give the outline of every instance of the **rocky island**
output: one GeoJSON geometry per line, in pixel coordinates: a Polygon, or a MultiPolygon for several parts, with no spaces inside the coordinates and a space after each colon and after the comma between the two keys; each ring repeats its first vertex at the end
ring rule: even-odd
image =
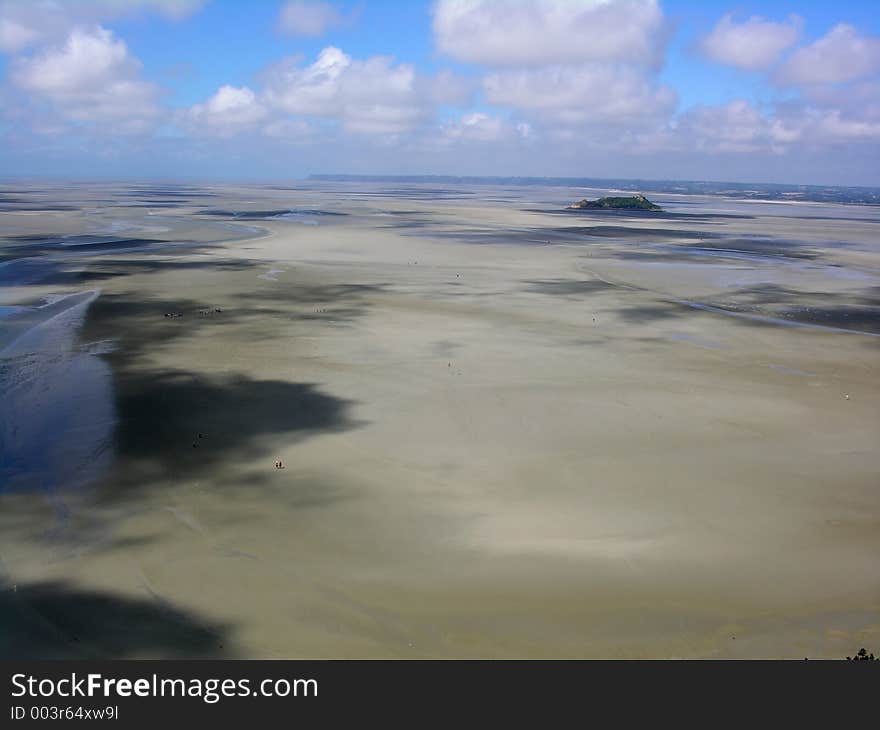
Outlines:
{"type": "Polygon", "coordinates": [[[567,209],[599,209],[606,210],[610,209],[621,210],[635,210],[662,211],[662,208],[648,200],[644,195],[640,194],[635,196],[625,197],[603,197],[593,201],[585,199],[571,204],[567,209]]]}

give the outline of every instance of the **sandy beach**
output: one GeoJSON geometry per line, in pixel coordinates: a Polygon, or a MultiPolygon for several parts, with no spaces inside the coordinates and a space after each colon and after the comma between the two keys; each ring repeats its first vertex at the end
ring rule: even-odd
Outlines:
{"type": "Polygon", "coordinates": [[[29,205],[0,210],[0,395],[3,399],[0,475],[0,654],[6,657],[449,658],[840,658],[880,641],[880,217],[876,207],[736,200],[719,196],[652,194],[665,213],[570,212],[566,204],[605,191],[550,188],[327,183],[280,186],[5,186],[29,205]]]}

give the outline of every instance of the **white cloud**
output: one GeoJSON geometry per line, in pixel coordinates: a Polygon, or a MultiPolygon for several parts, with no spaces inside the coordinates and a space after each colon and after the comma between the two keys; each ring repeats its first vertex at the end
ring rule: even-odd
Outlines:
{"type": "Polygon", "coordinates": [[[265,101],[271,107],[296,115],[338,118],[348,131],[372,134],[396,134],[410,130],[430,112],[432,90],[418,79],[414,68],[408,64],[396,64],[390,57],[378,56],[356,61],[336,47],[326,47],[312,65],[302,67],[298,58],[288,58],[271,68],[266,75],[265,101]]]}
{"type": "Polygon", "coordinates": [[[19,51],[34,42],[40,37],[40,33],[36,29],[10,18],[0,17],[0,51],[10,53],[19,51]]]}
{"type": "Polygon", "coordinates": [[[198,10],[207,0],[0,0],[0,53],[16,53],[30,46],[50,42],[57,42],[68,34],[75,26],[91,26],[104,21],[150,13],[175,21],[181,20],[198,10]]]}
{"type": "Polygon", "coordinates": [[[811,121],[817,139],[838,142],[860,141],[877,143],[880,139],[880,119],[869,119],[847,118],[838,110],[826,110],[826,111],[814,114],[811,121]]]}
{"type": "Polygon", "coordinates": [[[493,141],[499,139],[506,129],[506,122],[499,117],[479,112],[463,115],[456,123],[447,127],[447,135],[485,141],[493,141]]]}
{"type": "Polygon", "coordinates": [[[342,76],[351,64],[352,59],[338,48],[328,47],[323,49],[314,63],[305,67],[300,66],[301,58],[297,56],[285,58],[270,68],[266,74],[267,99],[271,105],[295,114],[330,116],[341,112],[340,90],[342,83],[342,76]]]}
{"type": "Polygon", "coordinates": [[[824,109],[797,102],[782,103],[774,110],[762,111],[746,100],[736,100],[723,105],[694,107],[682,116],[675,130],[679,145],[693,147],[708,154],[727,153],[783,153],[796,146],[800,149],[855,143],[876,143],[880,138],[880,116],[868,117],[843,112],[838,109],[824,109]]]}
{"type": "Polygon", "coordinates": [[[329,3],[316,0],[291,0],[282,7],[279,17],[279,28],[285,33],[297,36],[317,37],[323,35],[330,28],[341,25],[344,19],[338,9],[329,3]]]}
{"type": "Polygon", "coordinates": [[[126,44],[115,37],[111,31],[98,27],[89,29],[78,28],[73,30],[63,44],[47,48],[31,56],[15,58],[10,66],[10,77],[18,88],[53,107],[63,116],[82,122],[113,123],[119,130],[140,131],[158,114],[157,100],[159,93],[158,87],[139,78],[140,62],[129,54],[126,44]]]}
{"type": "Polygon", "coordinates": [[[363,60],[355,59],[336,47],[328,46],[321,51],[313,63],[307,65],[300,56],[287,57],[267,68],[260,76],[261,86],[257,88],[223,86],[210,98],[178,115],[178,119],[185,129],[205,131],[217,135],[229,135],[257,128],[269,137],[294,141],[327,137],[339,131],[355,134],[389,138],[413,131],[430,120],[438,104],[453,104],[467,100],[472,92],[472,85],[448,71],[442,71],[435,75],[419,75],[411,64],[396,63],[391,57],[375,56],[363,60]]]}
{"type": "Polygon", "coordinates": [[[61,37],[70,28],[71,24],[62,8],[55,3],[36,1],[29,3],[18,0],[0,0],[0,53],[16,53],[47,39],[61,37]]]}
{"type": "Polygon", "coordinates": [[[744,100],[735,100],[723,105],[706,106],[700,105],[688,110],[682,117],[678,126],[678,131],[700,149],[709,153],[732,152],[755,152],[768,149],[770,141],[770,122],[756,107],[744,100]]]}
{"type": "Polygon", "coordinates": [[[741,23],[734,21],[733,14],[729,13],[721,18],[710,34],[702,40],[700,47],[704,54],[711,59],[720,63],[750,70],[759,70],[768,68],[776,62],[782,52],[794,45],[800,34],[804,21],[798,16],[792,15],[784,22],[769,21],[759,16],[753,16],[741,23]]]}
{"type": "Polygon", "coordinates": [[[880,73],[880,38],[860,34],[857,29],[845,23],[841,23],[832,28],[827,34],[810,45],[799,49],[790,57],[780,70],[777,78],[781,83],[798,86],[840,83],[880,73]]]}
{"type": "Polygon", "coordinates": [[[306,143],[314,140],[317,132],[316,128],[307,121],[299,119],[277,119],[268,123],[262,128],[262,132],[268,137],[273,138],[280,141],[298,143],[306,143]]]}
{"type": "MultiPolygon", "coordinates": [[[[700,45],[706,57],[751,71],[776,68],[773,80],[796,87],[796,93],[777,93],[777,104],[741,100],[676,112],[677,93],[659,80],[669,27],[656,0],[437,0],[433,26],[438,49],[460,61],[483,65],[479,73],[420,73],[413,65],[384,55],[358,59],[334,47],[324,48],[316,58],[288,57],[271,66],[247,86],[216,81],[214,93],[188,109],[177,111],[160,104],[162,89],[144,78],[140,64],[122,39],[100,25],[101,21],[147,13],[175,20],[195,11],[203,0],[0,0],[0,52],[9,52],[6,83],[0,85],[0,127],[7,140],[33,140],[47,148],[88,144],[124,155],[139,145],[169,148],[185,136],[205,141],[198,148],[221,157],[234,147],[216,139],[247,134],[271,165],[294,144],[296,158],[367,171],[371,165],[416,168],[427,159],[435,165],[523,173],[517,166],[531,159],[538,171],[558,163],[576,175],[581,166],[600,159],[624,173],[629,160],[676,162],[682,175],[687,161],[699,161],[712,177],[714,155],[724,155],[724,165],[761,170],[768,153],[779,155],[780,170],[810,157],[875,159],[880,139],[880,40],[844,24],[778,62],[796,43],[802,21],[794,16],[778,21],[725,14],[700,45]],[[113,142],[112,132],[153,132],[158,134],[113,142]],[[181,135],[162,122],[175,122],[181,135]]],[[[314,36],[350,19],[327,2],[285,3],[279,20],[290,33],[314,36]]]]}
{"type": "Polygon", "coordinates": [[[188,126],[200,132],[206,132],[223,136],[233,134],[253,126],[267,116],[267,111],[264,105],[259,102],[254,92],[247,87],[234,87],[224,84],[212,97],[202,104],[198,104],[187,110],[184,121],[188,126]]]}
{"type": "Polygon", "coordinates": [[[821,108],[841,110],[849,115],[859,115],[869,118],[880,119],[880,79],[872,80],[858,81],[843,85],[834,85],[826,84],[803,87],[800,95],[810,103],[821,108]]]}
{"type": "Polygon", "coordinates": [[[441,104],[446,104],[466,107],[479,83],[475,80],[457,75],[447,69],[442,69],[431,79],[431,96],[434,102],[441,104]]]}
{"type": "MultiPolygon", "coordinates": [[[[434,32],[438,49],[457,59],[490,67],[480,82],[488,104],[510,110],[528,126],[528,132],[559,140],[575,140],[588,130],[593,139],[619,137],[626,132],[665,124],[675,107],[677,96],[671,88],[658,84],[655,74],[662,64],[669,27],[656,0],[513,0],[504,3],[491,0],[439,0],[434,10],[434,32]]],[[[489,133],[489,119],[473,130],[463,126],[464,117],[449,133],[489,133]]]]}
{"type": "Polygon", "coordinates": [[[637,70],[603,65],[553,66],[533,70],[503,71],[490,74],[484,80],[484,89],[489,103],[538,113],[542,118],[567,125],[611,122],[637,124],[641,120],[665,116],[672,112],[677,97],[670,87],[656,85],[637,70]]]}
{"type": "Polygon", "coordinates": [[[136,73],[139,63],[130,57],[125,43],[115,38],[111,31],[101,28],[92,30],[77,29],[72,32],[63,46],[50,49],[30,58],[17,59],[13,64],[12,75],[16,83],[27,90],[41,93],[62,95],[70,93],[75,94],[85,90],[97,90],[105,86],[121,74],[136,73]]]}
{"type": "Polygon", "coordinates": [[[815,147],[859,143],[876,144],[880,137],[880,109],[875,105],[864,109],[853,107],[849,109],[816,106],[801,102],[794,101],[782,104],[777,108],[774,120],[788,129],[798,131],[795,140],[802,145],[815,147]]]}
{"type": "Polygon", "coordinates": [[[433,30],[439,51],[461,61],[497,66],[517,66],[559,63],[614,62],[654,66],[662,61],[667,34],[667,26],[658,2],[654,0],[514,0],[507,2],[492,0],[438,0],[434,10],[433,30]]]}
{"type": "MultiPolygon", "coordinates": [[[[784,152],[791,149],[805,150],[844,145],[876,143],[880,136],[880,83],[875,79],[880,73],[880,39],[864,35],[848,24],[838,24],[825,35],[811,44],[794,51],[776,71],[774,78],[780,84],[801,87],[799,96],[776,104],[775,108],[762,111],[744,100],[737,100],[724,105],[695,107],[682,116],[677,134],[682,141],[690,136],[697,147],[705,152],[784,152]],[[857,81],[873,75],[874,81],[857,81]]],[[[743,67],[766,68],[777,59],[784,41],[788,44],[793,36],[785,37],[778,23],[774,33],[767,26],[757,35],[745,31],[756,19],[737,25],[730,24],[728,15],[716,26],[736,39],[726,46],[719,40],[725,33],[718,34],[714,50],[716,59],[743,67]],[[773,36],[778,42],[775,51],[769,52],[773,36]],[[749,44],[758,36],[764,37],[763,43],[749,44]]],[[[712,35],[704,43],[704,50],[712,55],[707,45],[712,35]]]]}
{"type": "Polygon", "coordinates": [[[531,135],[531,127],[526,123],[513,124],[499,116],[480,112],[473,112],[463,115],[459,118],[448,121],[441,126],[440,134],[442,139],[447,142],[464,141],[489,142],[497,142],[505,140],[526,139],[531,135]]]}

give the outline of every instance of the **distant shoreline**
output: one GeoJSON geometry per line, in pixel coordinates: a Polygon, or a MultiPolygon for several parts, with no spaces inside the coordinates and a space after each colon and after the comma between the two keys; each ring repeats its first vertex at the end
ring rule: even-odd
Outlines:
{"type": "Polygon", "coordinates": [[[613,192],[642,192],[689,195],[724,196],[742,200],[778,202],[818,202],[880,206],[880,186],[850,186],[840,185],[649,179],[510,176],[388,175],[329,174],[293,175],[281,178],[248,176],[231,178],[212,178],[196,175],[132,177],[99,176],[71,179],[64,175],[11,175],[7,173],[0,177],[0,205],[5,194],[16,193],[22,185],[108,185],[155,184],[186,190],[198,186],[239,185],[263,187],[275,190],[300,190],[303,183],[319,183],[326,182],[471,185],[544,186],[591,188],[613,192]]]}

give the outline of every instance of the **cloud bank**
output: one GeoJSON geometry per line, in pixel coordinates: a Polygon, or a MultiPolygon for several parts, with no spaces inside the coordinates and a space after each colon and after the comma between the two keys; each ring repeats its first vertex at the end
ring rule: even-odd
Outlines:
{"type": "Polygon", "coordinates": [[[720,63],[752,71],[764,70],[772,66],[779,58],[782,52],[792,47],[800,35],[803,24],[802,18],[793,14],[785,21],[779,22],[769,21],[759,16],[753,16],[740,23],[736,22],[732,14],[725,14],[710,33],[700,44],[702,52],[710,59],[720,63]]]}
{"type": "MultiPolygon", "coordinates": [[[[853,159],[868,179],[880,140],[880,39],[850,24],[838,23],[804,40],[805,20],[796,15],[769,18],[722,12],[705,34],[692,41],[689,63],[732,67],[764,92],[685,107],[667,69],[675,27],[657,0],[436,0],[425,13],[434,51],[431,64],[383,53],[359,55],[329,41],[314,53],[282,56],[234,82],[220,78],[212,90],[185,106],[172,104],[173,89],[163,87],[131,50],[114,23],[150,17],[169,23],[185,22],[207,4],[202,0],[0,0],[0,52],[6,55],[6,73],[1,86],[0,134],[11,149],[60,149],[66,144],[124,156],[133,150],[182,150],[209,160],[230,154],[242,140],[269,165],[287,148],[306,164],[333,164],[334,169],[400,170],[412,165],[452,172],[479,164],[485,173],[500,172],[503,165],[521,165],[523,174],[596,174],[598,165],[607,170],[696,169],[716,178],[719,165],[763,170],[765,160],[853,159]]],[[[339,6],[319,0],[294,0],[278,5],[277,28],[296,51],[300,38],[317,38],[351,25],[339,6]]]]}

